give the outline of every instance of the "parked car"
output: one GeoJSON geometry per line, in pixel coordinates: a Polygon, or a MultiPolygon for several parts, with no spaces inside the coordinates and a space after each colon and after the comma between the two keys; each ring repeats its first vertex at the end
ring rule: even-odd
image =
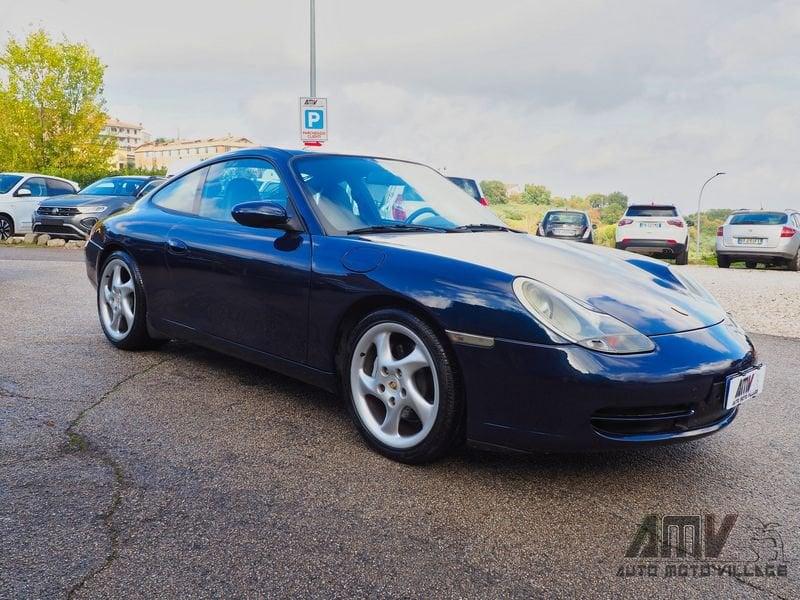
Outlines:
{"type": "Polygon", "coordinates": [[[800,271],[800,211],[788,209],[784,211],[737,211],[730,215],[722,226],[717,228],[716,247],[717,265],[722,268],[728,268],[733,262],[744,262],[747,268],[756,268],[758,263],[769,265],[786,265],[789,270],[800,271]]]}
{"type": "Polygon", "coordinates": [[[458,186],[473,198],[481,204],[488,207],[488,202],[477,180],[468,178],[454,177],[448,177],[449,180],[458,186]]]}
{"type": "Polygon", "coordinates": [[[343,394],[356,427],[369,445],[392,459],[413,463],[434,460],[463,439],[479,446],[553,450],[624,448],[695,439],[721,430],[735,419],[741,403],[761,391],[764,373],[750,340],[708,293],[680,271],[658,261],[585,244],[558,244],[508,229],[487,207],[463,201],[463,194],[432,168],[406,161],[249,147],[210,159],[179,174],[129,209],[98,222],[85,248],[87,274],[95,287],[100,326],[111,344],[126,350],[153,348],[172,338],[190,340],[343,394]],[[401,218],[380,211],[397,189],[417,199],[414,210],[401,218]],[[280,182],[264,190],[263,181],[280,182]]]}
{"type": "Polygon", "coordinates": [[[566,210],[550,210],[546,212],[538,226],[536,232],[536,236],[575,241],[590,244],[593,244],[593,230],[597,228],[592,223],[588,214],[583,211],[566,210]]]}
{"type": "Polygon", "coordinates": [[[674,205],[653,205],[629,205],[617,225],[616,234],[616,248],[635,252],[661,258],[674,258],[677,265],[684,265],[688,263],[688,228],[685,220],[674,205]]]}
{"type": "Polygon", "coordinates": [[[0,241],[17,234],[31,233],[32,215],[44,198],[76,193],[81,187],[76,183],[62,178],[32,173],[0,173],[0,241]]]}
{"type": "Polygon", "coordinates": [[[53,237],[84,240],[96,222],[105,217],[128,208],[135,200],[159,185],[165,178],[148,176],[116,176],[101,179],[84,188],[80,193],[45,200],[41,203],[33,216],[33,231],[37,233],[47,233],[53,237]]]}

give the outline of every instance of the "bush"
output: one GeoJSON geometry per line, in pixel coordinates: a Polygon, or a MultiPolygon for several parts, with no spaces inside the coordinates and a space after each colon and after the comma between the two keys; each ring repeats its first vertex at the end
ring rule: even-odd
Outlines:
{"type": "Polygon", "coordinates": [[[600,225],[593,235],[594,243],[598,245],[608,246],[613,248],[615,246],[616,224],[611,224],[609,225],[600,225]]]}

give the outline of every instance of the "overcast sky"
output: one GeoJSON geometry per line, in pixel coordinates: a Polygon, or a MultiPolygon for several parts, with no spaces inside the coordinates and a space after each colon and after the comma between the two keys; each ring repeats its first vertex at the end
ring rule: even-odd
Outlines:
{"type": "MultiPolygon", "coordinates": [[[[412,158],[457,175],[541,183],[563,196],[621,190],[635,201],[675,202],[688,212],[694,205],[703,179],[719,170],[729,172],[706,188],[704,206],[800,207],[800,2],[760,0],[575,0],[565,1],[374,0],[317,0],[318,95],[329,97],[330,150],[412,158]]],[[[299,147],[298,97],[308,93],[308,0],[236,0],[188,2],[138,0],[133,3],[67,0],[0,0],[0,42],[38,27],[90,45],[107,65],[106,96],[110,113],[124,120],[141,121],[155,136],[209,137],[233,133],[270,146],[299,147]]]]}

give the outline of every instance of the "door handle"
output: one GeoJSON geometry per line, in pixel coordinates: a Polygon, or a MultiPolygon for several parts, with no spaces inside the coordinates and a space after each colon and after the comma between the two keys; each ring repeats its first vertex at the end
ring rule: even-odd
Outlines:
{"type": "Polygon", "coordinates": [[[173,238],[169,238],[167,241],[168,252],[175,254],[184,254],[188,252],[188,247],[185,242],[179,239],[173,238]]]}

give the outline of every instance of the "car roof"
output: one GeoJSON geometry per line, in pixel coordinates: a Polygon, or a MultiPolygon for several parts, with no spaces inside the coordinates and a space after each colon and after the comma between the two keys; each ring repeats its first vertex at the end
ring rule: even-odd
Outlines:
{"type": "Polygon", "coordinates": [[[653,203],[654,204],[644,204],[638,203],[640,204],[629,204],[627,208],[671,208],[675,210],[676,206],[672,204],[665,204],[661,203],[657,204],[653,203]]]}

